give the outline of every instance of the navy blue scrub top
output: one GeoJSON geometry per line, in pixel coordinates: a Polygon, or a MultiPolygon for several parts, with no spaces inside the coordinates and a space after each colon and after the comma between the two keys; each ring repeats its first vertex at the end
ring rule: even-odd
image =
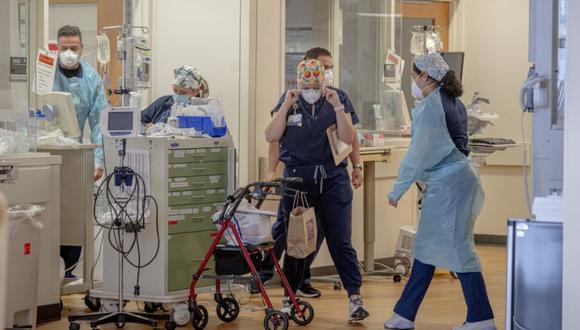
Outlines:
{"type": "Polygon", "coordinates": [[[171,108],[174,103],[173,95],[169,95],[160,97],[147,107],[141,112],[141,124],[147,124],[151,123],[154,124],[160,122],[166,123],[169,116],[171,108]]]}
{"type": "Polygon", "coordinates": [[[466,109],[463,103],[457,98],[451,96],[442,89],[440,91],[441,99],[446,119],[446,124],[451,138],[459,151],[468,156],[470,152],[468,145],[469,140],[468,135],[468,118],[466,109]]]}
{"type": "MultiPolygon", "coordinates": [[[[298,114],[302,114],[302,126],[287,126],[285,131],[280,140],[280,150],[279,159],[288,167],[293,167],[314,166],[323,165],[327,168],[332,168],[335,166],[329,142],[326,133],[327,128],[336,124],[336,114],[332,105],[322,96],[315,104],[315,115],[312,117],[312,105],[309,104],[300,96],[296,106],[291,107],[288,111],[288,116],[298,114]]],[[[352,117],[353,125],[359,122],[352,103],[347,95],[342,89],[331,88],[336,91],[342,104],[345,106],[345,112],[350,113],[352,117]]],[[[283,103],[285,98],[286,92],[281,97],[277,105],[272,111],[273,114],[278,111],[283,103]]],[[[346,158],[339,166],[346,167],[347,163],[346,158]]]]}

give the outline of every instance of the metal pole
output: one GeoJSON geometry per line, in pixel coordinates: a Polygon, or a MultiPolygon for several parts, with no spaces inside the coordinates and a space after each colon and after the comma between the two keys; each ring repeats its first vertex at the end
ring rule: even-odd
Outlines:
{"type": "MultiPolygon", "coordinates": [[[[119,262],[118,283],[118,292],[119,300],[118,311],[120,314],[123,310],[123,304],[124,300],[123,297],[123,270],[124,272],[123,265],[123,255],[122,251],[118,252],[119,258],[119,262]]],[[[121,229],[120,234],[120,245],[121,249],[119,250],[123,250],[123,233],[121,229]]]]}
{"type": "Polygon", "coordinates": [[[375,161],[366,161],[364,164],[364,206],[363,210],[364,232],[364,267],[366,272],[373,272],[375,259],[374,256],[375,230],[375,202],[374,198],[375,194],[375,161]]]}
{"type": "Polygon", "coordinates": [[[126,39],[132,36],[133,13],[133,0],[124,0],[124,20],[123,25],[121,31],[123,47],[123,56],[121,57],[122,77],[122,87],[121,85],[122,95],[121,99],[122,101],[122,106],[128,106],[130,99],[130,95],[126,93],[127,89],[132,89],[133,86],[128,86],[128,80],[127,74],[132,74],[127,66],[127,58],[130,44],[126,39]]]}

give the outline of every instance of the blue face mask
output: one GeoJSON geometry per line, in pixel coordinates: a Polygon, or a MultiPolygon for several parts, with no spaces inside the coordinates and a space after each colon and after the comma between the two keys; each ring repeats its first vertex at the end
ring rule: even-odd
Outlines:
{"type": "Polygon", "coordinates": [[[181,95],[175,94],[174,93],[173,98],[175,104],[180,104],[187,105],[191,104],[191,100],[189,95],[181,95]]]}

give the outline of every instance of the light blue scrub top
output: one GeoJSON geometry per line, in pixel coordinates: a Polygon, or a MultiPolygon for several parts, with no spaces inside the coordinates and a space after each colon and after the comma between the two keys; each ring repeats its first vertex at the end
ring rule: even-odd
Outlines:
{"type": "MultiPolygon", "coordinates": [[[[55,91],[68,92],[72,94],[74,104],[78,122],[81,132],[80,141],[83,141],[83,129],[88,119],[90,130],[90,139],[92,144],[98,145],[102,145],[102,136],[100,128],[101,111],[106,108],[108,104],[101,78],[95,69],[85,61],[81,59],[80,64],[82,68],[82,73],[80,77],[76,76],[68,78],[57,67],[53,89],[55,91]]],[[[100,147],[95,150],[95,167],[103,166],[103,149],[100,147]]]]}

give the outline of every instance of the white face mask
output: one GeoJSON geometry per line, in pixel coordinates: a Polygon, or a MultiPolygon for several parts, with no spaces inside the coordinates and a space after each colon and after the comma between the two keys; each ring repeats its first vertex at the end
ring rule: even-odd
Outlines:
{"type": "Polygon", "coordinates": [[[79,63],[80,55],[75,52],[69,49],[67,49],[67,50],[59,52],[59,59],[62,66],[67,69],[72,69],[79,63]]]}
{"type": "Polygon", "coordinates": [[[415,99],[419,100],[423,99],[423,92],[421,88],[419,87],[414,79],[412,79],[412,83],[411,87],[412,95],[415,99]]]}
{"type": "Polygon", "coordinates": [[[315,104],[320,98],[322,93],[320,89],[307,89],[301,91],[301,94],[305,101],[310,104],[315,104]]]}
{"type": "Polygon", "coordinates": [[[326,85],[331,86],[333,85],[333,73],[332,69],[329,69],[325,71],[325,81],[326,85]]]}

